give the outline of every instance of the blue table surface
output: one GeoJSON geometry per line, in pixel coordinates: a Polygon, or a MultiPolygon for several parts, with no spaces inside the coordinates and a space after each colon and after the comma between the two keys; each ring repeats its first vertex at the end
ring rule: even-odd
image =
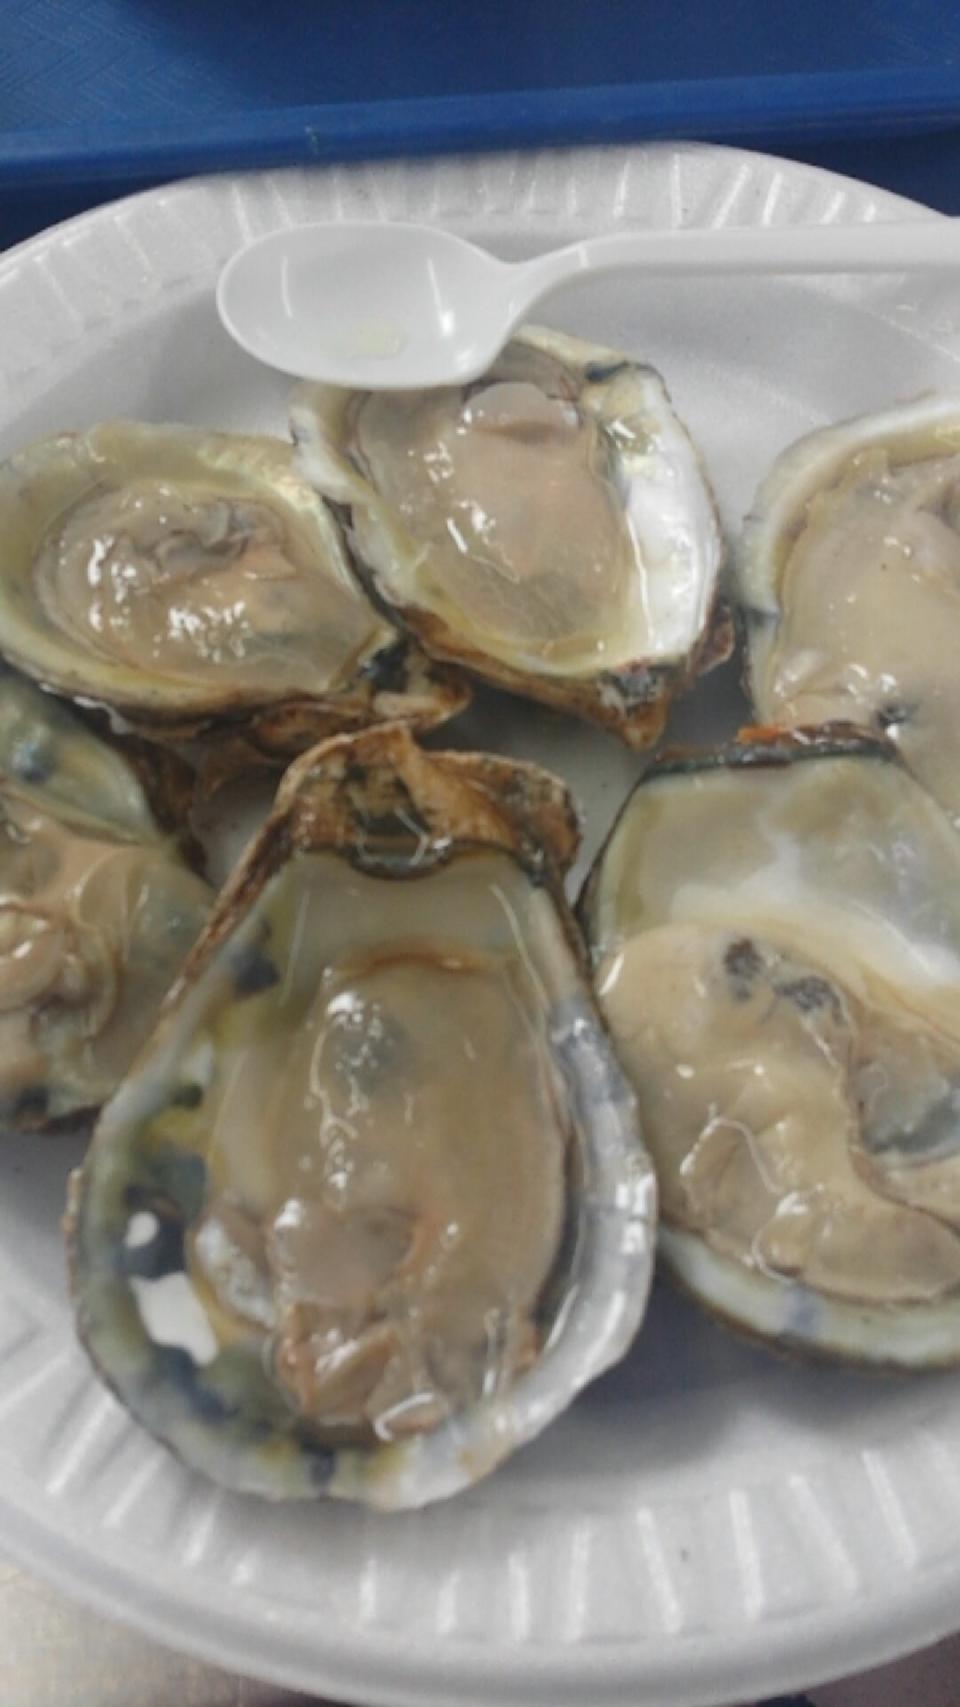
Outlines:
{"type": "Polygon", "coordinates": [[[957,66],[960,55],[960,13],[952,0],[686,0],[447,0],[312,0],[117,0],[0,0],[0,130],[36,131],[126,121],[139,125],[204,119],[243,110],[517,91],[833,73],[855,79],[865,73],[933,74],[957,66]]]}
{"type": "Polygon", "coordinates": [[[201,170],[454,149],[677,136],[746,143],[871,180],[950,212],[960,211],[960,4],[952,0],[593,0],[305,0],[0,0],[0,248],[119,193],[201,170]]]}

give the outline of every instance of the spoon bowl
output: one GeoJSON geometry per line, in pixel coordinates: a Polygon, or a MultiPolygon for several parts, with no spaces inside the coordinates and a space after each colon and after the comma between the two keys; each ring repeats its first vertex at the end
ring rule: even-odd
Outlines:
{"type": "Polygon", "coordinates": [[[308,226],[272,232],[236,254],[222,271],[216,299],[223,324],[239,345],[259,360],[289,374],[350,386],[378,389],[449,384],[471,379],[491,364],[503,341],[512,269],[477,247],[441,229],[370,221],[308,226]]]}

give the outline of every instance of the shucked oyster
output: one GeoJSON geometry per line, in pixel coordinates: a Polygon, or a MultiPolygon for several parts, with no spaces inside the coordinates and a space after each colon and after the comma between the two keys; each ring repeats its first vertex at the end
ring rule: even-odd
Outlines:
{"type": "Polygon", "coordinates": [[[303,472],[321,493],[349,510],[352,545],[359,571],[435,657],[460,663],[488,681],[605,724],[636,746],[646,746],[661,732],[670,695],[727,645],[719,627],[711,627],[722,551],[713,502],[696,450],[673,411],[662,381],[652,369],[554,332],[529,328],[516,336],[484,379],[467,387],[407,393],[354,393],[309,384],[298,391],[292,417],[303,472]]]}
{"type": "Polygon", "coordinates": [[[160,761],[151,767],[153,810],[133,764],[86,730],[52,698],[9,671],[0,671],[0,1129],[41,1127],[99,1106],[114,1088],[152,1025],[160,1003],[205,920],[213,892],[185,865],[156,821],[183,815],[175,768],[160,761]]]}
{"type": "Polygon", "coordinates": [[[73,1194],[70,1241],[80,1331],[95,1362],[131,1412],[187,1461],[229,1486],[280,1497],[328,1493],[390,1507],[421,1505],[474,1481],[541,1429],[628,1346],[643,1313],[651,1263],[654,1188],[631,1097],[595,1008],[559,880],[578,841],[565,789],[538,768],[475,754],[423,754],[397,725],[326,743],[296,762],[282,784],[276,809],[236,871],[137,1065],[104,1113],[73,1194]]]}
{"type": "Polygon", "coordinates": [[[939,807],[902,769],[888,743],[866,737],[765,736],[762,732],[718,755],[660,765],[633,794],[594,872],[585,903],[602,1006],[635,1089],[660,1188],[662,1253],[688,1289],[719,1316],[778,1343],[873,1362],[918,1366],[960,1361],[960,842],[939,807]]]}
{"type": "Polygon", "coordinates": [[[460,685],[432,670],[364,598],[349,570],[336,522],[294,469],[291,449],[278,440],[120,422],[38,441],[0,468],[0,648],[13,663],[59,693],[104,706],[153,739],[180,739],[215,731],[269,757],[297,752],[325,733],[394,717],[427,726],[459,709],[465,697],[460,685]]]}
{"type": "Polygon", "coordinates": [[[759,720],[789,727],[843,720],[888,732],[915,774],[960,824],[960,430],[960,398],[929,398],[816,432],[785,451],[761,485],[744,531],[739,572],[742,597],[750,613],[750,678],[759,720]]]}

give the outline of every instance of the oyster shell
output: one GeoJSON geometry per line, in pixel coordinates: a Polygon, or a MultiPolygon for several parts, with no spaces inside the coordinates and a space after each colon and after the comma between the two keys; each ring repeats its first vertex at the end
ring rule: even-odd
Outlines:
{"type": "Polygon", "coordinates": [[[280,441],[175,427],[119,422],[36,441],[0,468],[0,650],[19,668],[62,695],[106,708],[151,739],[170,742],[215,733],[225,769],[227,744],[274,760],[304,749],[325,733],[397,717],[425,726],[449,716],[466,702],[462,684],[428,664],[366,600],[350,572],[336,521],[294,470],[292,449],[280,441]]]}
{"type": "Polygon", "coordinates": [[[600,1002],[637,1095],[660,1187],[662,1254],[675,1275],[710,1311],[780,1346],[908,1367],[960,1362],[960,844],[942,810],[908,774],[880,737],[759,732],[719,753],[662,763],[634,791],[591,878],[583,906],[594,952],[600,1002]]]}
{"type": "Polygon", "coordinates": [[[896,743],[913,772],[960,824],[960,598],[960,398],[930,397],[814,432],[781,455],[759,489],[743,532],[738,571],[741,595],[749,615],[749,678],[758,720],[787,728],[843,720],[886,732],[896,743]]]}
{"type": "Polygon", "coordinates": [[[648,746],[662,730],[669,698],[699,669],[727,654],[727,627],[714,621],[722,548],[714,504],[699,457],[654,370],[558,333],[530,327],[515,336],[484,379],[467,387],[408,393],[356,393],[308,384],[297,392],[291,417],[303,472],[322,494],[350,512],[350,540],[359,573],[435,657],[461,664],[485,680],[608,726],[635,747],[648,746]]]}
{"type": "Polygon", "coordinates": [[[538,767],[472,754],[423,754],[396,724],[323,744],[290,767],[272,815],[235,872],[136,1066],[103,1114],[72,1194],[69,1233],[79,1330],[96,1365],[134,1415],[190,1464],[232,1487],[279,1497],[331,1494],[390,1508],[421,1505],[472,1483],[545,1426],[584,1384],[624,1353],[643,1315],[651,1264],[655,1192],[630,1093],[597,1013],[560,881],[579,840],[565,788],[538,767]]]}
{"type": "Polygon", "coordinates": [[[188,784],[165,754],[149,768],[151,805],[133,760],[98,739],[56,701],[10,671],[0,668],[0,1128],[25,1130],[53,1125],[98,1107],[117,1084],[152,1025],[159,1004],[199,932],[213,898],[208,885],[186,867],[158,822],[182,817],[188,784]]]}

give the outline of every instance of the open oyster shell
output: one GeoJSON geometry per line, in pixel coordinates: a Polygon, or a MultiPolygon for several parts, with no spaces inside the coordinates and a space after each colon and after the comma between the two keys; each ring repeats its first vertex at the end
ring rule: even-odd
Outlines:
{"type": "Polygon", "coordinates": [[[44,1128],[97,1108],[114,1089],[152,1025],[161,1001],[199,932],[213,898],[208,885],[188,869],[159,825],[183,820],[191,783],[170,755],[125,756],[96,737],[50,696],[10,671],[0,668],[0,1130],[44,1128]]]}
{"type": "Polygon", "coordinates": [[[408,393],[364,393],[306,384],[296,393],[291,420],[303,471],[319,492],[348,511],[350,541],[358,572],[434,657],[462,664],[484,680],[603,724],[639,748],[660,735],[670,697],[700,669],[726,655],[731,640],[715,604],[722,549],[714,504],[701,462],[655,370],[556,332],[527,327],[512,340],[485,378],[467,387],[408,393]]]}
{"type": "Polygon", "coordinates": [[[738,569],[740,593],[749,615],[749,683],[759,721],[787,728],[843,720],[888,733],[911,768],[956,822],[960,823],[960,481],[960,398],[932,396],[815,432],[784,451],[760,486],[743,532],[738,569]]]}
{"type": "Polygon", "coordinates": [[[348,567],[336,521],[294,469],[292,449],[278,440],[119,421],[38,441],[0,467],[0,650],[19,668],[62,695],[107,709],[156,742],[216,735],[221,769],[230,770],[230,751],[281,760],[328,733],[397,717],[423,727],[443,720],[465,703],[465,689],[450,673],[432,667],[363,596],[348,567]]]}
{"type": "Polygon", "coordinates": [[[672,1271],[711,1312],[778,1346],[909,1368],[960,1362],[960,843],[941,809],[904,770],[887,741],[836,731],[780,736],[751,731],[723,752],[664,761],[634,791],[592,875],[582,906],[593,945],[600,1002],[637,1095],[661,1193],[661,1252],[672,1271]]]}
{"type": "Polygon", "coordinates": [[[389,1508],[421,1505],[471,1484],[544,1427],[584,1385],[625,1351],[644,1313],[653,1246],[654,1184],[637,1131],[635,1105],[594,1004],[560,879],[579,839],[565,788],[538,767],[472,754],[422,753],[399,725],[325,743],[296,762],[282,783],[275,811],[235,872],[145,1051],[103,1116],[72,1195],[69,1232],[79,1329],[96,1365],[134,1415],[189,1463],[230,1487],[278,1497],[330,1494],[389,1508]]]}

